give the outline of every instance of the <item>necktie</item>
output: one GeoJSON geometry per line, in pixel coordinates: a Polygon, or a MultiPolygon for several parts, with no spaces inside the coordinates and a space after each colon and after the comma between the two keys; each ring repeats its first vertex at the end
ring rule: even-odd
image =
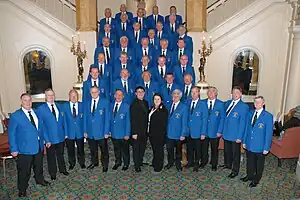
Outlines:
{"type": "Polygon", "coordinates": [[[146,71],[146,67],[144,65],[143,68],[143,72],[146,71]]]}
{"type": "Polygon", "coordinates": [[[106,32],[106,37],[109,38],[109,34],[107,33],[106,32]]]}
{"type": "Polygon", "coordinates": [[[184,75],[186,71],[184,66],[183,65],[182,70],[183,75],[184,75]]]}
{"type": "Polygon", "coordinates": [[[233,108],[235,103],[233,100],[231,107],[230,105],[229,109],[227,109],[226,114],[227,117],[233,108]]]}
{"type": "Polygon", "coordinates": [[[109,19],[107,19],[106,24],[109,24],[109,19]]]}
{"type": "Polygon", "coordinates": [[[164,78],[164,74],[163,67],[161,67],[160,70],[160,74],[162,78],[164,78]]]}
{"type": "Polygon", "coordinates": [[[150,43],[153,47],[154,44],[153,39],[151,39],[150,42],[150,43]]]}
{"type": "Polygon", "coordinates": [[[109,54],[108,47],[106,47],[106,55],[107,63],[109,63],[110,58],[109,54]]]}
{"type": "Polygon", "coordinates": [[[209,108],[209,115],[211,115],[212,109],[212,101],[210,101],[209,108]]]}
{"type": "Polygon", "coordinates": [[[140,26],[142,30],[142,25],[141,18],[139,18],[138,22],[140,25],[140,26]]]}
{"type": "Polygon", "coordinates": [[[192,115],[195,107],[195,103],[196,103],[194,100],[191,108],[191,112],[190,110],[191,114],[192,115]]]}
{"type": "Polygon", "coordinates": [[[188,95],[188,86],[186,86],[185,91],[185,95],[184,93],[186,99],[188,95]]]}
{"type": "Polygon", "coordinates": [[[125,28],[125,23],[122,23],[122,30],[123,32],[126,31],[125,28]]]}
{"type": "Polygon", "coordinates": [[[161,39],[161,33],[159,31],[158,36],[158,38],[161,39]]]}
{"type": "Polygon", "coordinates": [[[76,109],[75,104],[74,102],[72,110],[73,118],[76,119],[76,109]]]}
{"type": "Polygon", "coordinates": [[[122,47],[122,52],[126,52],[124,47],[123,49],[122,47]]]}
{"type": "Polygon", "coordinates": [[[100,77],[102,77],[103,73],[103,65],[101,63],[99,71],[100,77]]]}
{"type": "Polygon", "coordinates": [[[144,53],[145,57],[147,54],[147,50],[148,49],[144,48],[144,53]]]}
{"type": "Polygon", "coordinates": [[[128,93],[126,81],[124,81],[124,85],[123,86],[126,93],[128,93]]]}
{"type": "Polygon", "coordinates": [[[162,53],[163,56],[167,56],[165,54],[165,50],[163,50],[162,53]]]}
{"type": "Polygon", "coordinates": [[[92,113],[93,118],[95,113],[96,107],[96,100],[94,100],[93,102],[92,113]]]}
{"type": "Polygon", "coordinates": [[[52,109],[52,113],[54,116],[56,120],[56,112],[54,108],[54,104],[51,104],[52,109]]]}
{"type": "Polygon", "coordinates": [[[173,103],[172,106],[170,114],[172,116],[173,113],[175,109],[175,103],[173,103]]]}
{"type": "Polygon", "coordinates": [[[125,64],[123,64],[122,67],[124,70],[126,68],[125,64]]]}
{"type": "Polygon", "coordinates": [[[148,82],[145,87],[146,89],[146,94],[148,94],[149,87],[148,82]]]}
{"type": "Polygon", "coordinates": [[[32,124],[35,128],[37,128],[33,117],[30,110],[29,112],[28,110],[29,117],[32,124]]]}
{"type": "Polygon", "coordinates": [[[97,86],[97,84],[95,80],[94,82],[94,86],[97,86]]]}
{"type": "Polygon", "coordinates": [[[183,54],[182,49],[180,49],[179,58],[180,59],[183,54]]]}
{"type": "Polygon", "coordinates": [[[138,41],[138,34],[139,33],[135,32],[135,39],[137,43],[138,41]]]}
{"type": "Polygon", "coordinates": [[[116,103],[114,110],[114,117],[116,117],[118,110],[118,103],[116,103]]]}
{"type": "Polygon", "coordinates": [[[172,33],[176,32],[175,31],[174,24],[171,24],[172,28],[172,33]]]}
{"type": "Polygon", "coordinates": [[[170,85],[169,84],[167,88],[168,94],[169,96],[171,89],[170,85]]]}
{"type": "Polygon", "coordinates": [[[256,110],[252,123],[252,126],[253,128],[257,120],[257,114],[258,114],[256,110]]]}
{"type": "Polygon", "coordinates": [[[155,25],[157,22],[157,16],[155,14],[154,17],[155,25]]]}

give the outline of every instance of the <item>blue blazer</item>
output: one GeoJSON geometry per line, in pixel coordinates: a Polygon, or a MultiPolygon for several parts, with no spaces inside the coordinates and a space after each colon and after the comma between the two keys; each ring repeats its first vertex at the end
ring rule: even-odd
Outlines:
{"type": "MultiPolygon", "coordinates": [[[[127,51],[128,59],[129,62],[134,64],[135,66],[136,62],[136,57],[135,53],[136,53],[135,49],[127,47],[127,51]]],[[[122,51],[121,52],[121,47],[117,47],[119,48],[115,48],[115,62],[118,62],[116,63],[120,62],[119,57],[120,59],[120,55],[122,51]]]]}
{"type": "MultiPolygon", "coordinates": [[[[130,24],[133,18],[133,13],[128,11],[126,11],[126,13],[128,17],[128,22],[129,20],[130,24]]],[[[118,13],[116,13],[115,18],[116,21],[118,22],[122,21],[120,19],[122,13],[120,12],[118,13]]]]}
{"type": "MultiPolygon", "coordinates": [[[[143,68],[142,70],[142,65],[137,65],[135,70],[134,77],[135,82],[138,83],[143,82],[142,78],[143,68]]],[[[149,65],[148,64],[147,71],[149,71],[151,74],[151,80],[153,79],[152,76],[153,71],[151,70],[153,70],[153,66],[149,65]]]]}
{"type": "MultiPolygon", "coordinates": [[[[182,16],[181,15],[177,15],[176,13],[176,19],[175,23],[179,25],[183,24],[182,23],[182,16]]],[[[169,19],[170,15],[167,15],[165,18],[165,23],[170,23],[169,19]]]]}
{"type": "Polygon", "coordinates": [[[70,139],[80,139],[84,137],[84,132],[83,128],[84,124],[84,105],[80,102],[78,102],[78,114],[76,115],[76,119],[74,119],[73,115],[73,111],[70,106],[70,102],[67,102],[63,104],[64,120],[64,124],[65,136],[67,136],[69,140],[70,139]]]}
{"type": "MultiPolygon", "coordinates": [[[[116,61],[113,68],[113,81],[119,79],[120,77],[120,72],[122,68],[122,65],[120,61],[121,60],[117,61],[116,61]]],[[[135,66],[133,62],[127,61],[126,68],[130,74],[129,76],[130,78],[134,78],[135,70],[135,66]]]]}
{"type": "Polygon", "coordinates": [[[168,95],[168,90],[167,88],[168,84],[167,83],[163,84],[160,88],[160,94],[162,95],[164,103],[166,106],[167,108],[169,104],[172,103],[172,92],[176,89],[181,89],[181,87],[174,83],[173,83],[170,91],[168,95]]]}
{"type": "Polygon", "coordinates": [[[192,54],[193,52],[193,39],[189,36],[185,34],[183,38],[185,42],[185,48],[186,48],[190,51],[191,51],[192,54]]]}
{"type": "MultiPolygon", "coordinates": [[[[156,24],[153,14],[151,16],[150,14],[147,18],[148,25],[148,29],[156,29],[156,24]]],[[[164,24],[164,17],[162,15],[158,15],[157,18],[157,22],[162,22],[160,23],[164,24]]]]}
{"type": "MultiPolygon", "coordinates": [[[[231,141],[235,141],[238,139],[243,140],[245,132],[246,123],[247,117],[247,115],[249,111],[249,105],[245,104],[241,99],[235,106],[232,110],[229,115],[225,117],[223,132],[223,138],[226,140],[231,141]]],[[[225,114],[232,101],[233,100],[230,100],[225,103],[225,114]]]]}
{"type": "Polygon", "coordinates": [[[92,99],[85,103],[84,126],[84,132],[88,134],[88,138],[91,139],[97,139],[95,140],[104,139],[104,134],[109,134],[110,116],[109,101],[100,97],[99,101],[98,102],[96,110],[95,109],[94,118],[92,115],[91,109],[92,101],[91,103],[92,99]]]}
{"type": "MultiPolygon", "coordinates": [[[[102,98],[106,98],[109,99],[110,93],[108,85],[106,85],[104,80],[102,80],[99,76],[98,81],[97,85],[99,86],[100,93],[100,97],[102,98]]],[[[92,82],[90,78],[88,78],[83,84],[83,102],[90,101],[92,97],[91,97],[90,93],[90,89],[92,86],[92,82]]]]}
{"type": "MultiPolygon", "coordinates": [[[[104,89],[105,87],[107,91],[111,91],[112,80],[113,74],[113,69],[111,65],[105,64],[104,65],[104,72],[102,76],[99,75],[100,81],[100,83],[104,84],[104,89]]],[[[91,76],[89,74],[88,76],[88,80],[91,80],[91,76]]],[[[97,66],[99,66],[98,62],[94,64],[97,66]]],[[[99,71],[100,73],[100,69],[99,67],[99,71]]],[[[91,66],[90,69],[92,68],[91,66]]]]}
{"type": "MultiPolygon", "coordinates": [[[[156,37],[152,38],[154,39],[154,43],[152,45],[150,39],[148,36],[149,42],[149,46],[154,49],[155,49],[155,52],[159,47],[160,49],[160,40],[156,37]]],[[[156,59],[157,61],[157,58],[156,59]]]]}
{"type": "MultiPolygon", "coordinates": [[[[171,69],[172,72],[173,70],[173,61],[174,57],[173,52],[169,49],[167,49],[166,56],[166,66],[171,69]]],[[[155,57],[154,61],[155,59],[154,65],[158,65],[158,58],[161,54],[162,56],[162,51],[160,47],[155,51],[155,57]]]]}
{"type": "MultiPolygon", "coordinates": [[[[148,22],[146,17],[144,17],[142,21],[141,31],[142,30],[143,30],[147,32],[148,28],[148,22]]],[[[136,23],[137,21],[138,23],[138,17],[134,17],[133,20],[132,24],[136,23]]]]}
{"type": "Polygon", "coordinates": [[[184,83],[181,89],[182,93],[182,96],[181,101],[187,104],[187,106],[189,102],[190,104],[189,100],[193,97],[191,95],[192,91],[193,83],[188,94],[186,98],[185,93],[185,91],[186,87],[184,83]]]}
{"type": "MultiPolygon", "coordinates": [[[[100,53],[104,53],[105,56],[105,52],[104,52],[105,50],[103,46],[99,47],[98,46],[95,50],[94,57],[94,63],[97,63],[98,61],[98,54],[100,53]]],[[[115,56],[114,55],[115,51],[114,46],[113,48],[110,44],[109,49],[110,57],[108,58],[110,58],[108,63],[106,63],[111,65],[114,63],[115,59],[114,60],[115,56]]],[[[106,60],[104,61],[106,62],[106,60]]]]}
{"type": "Polygon", "coordinates": [[[195,83],[195,73],[194,68],[188,65],[186,67],[185,72],[183,75],[181,65],[176,65],[178,66],[175,66],[173,70],[174,70],[174,74],[173,72],[175,78],[174,80],[176,84],[181,86],[182,88],[184,85],[184,76],[185,74],[189,74],[191,75],[193,80],[192,81],[193,86],[195,83]]]}
{"type": "Polygon", "coordinates": [[[121,44],[120,43],[120,38],[123,36],[127,36],[125,37],[130,38],[130,35],[132,31],[132,25],[131,23],[127,21],[126,24],[126,30],[124,31],[122,31],[122,24],[121,22],[117,22],[115,30],[116,36],[117,45],[121,44]]]}
{"type": "Polygon", "coordinates": [[[44,129],[44,125],[37,112],[35,112],[38,118],[38,129],[35,128],[25,114],[22,109],[19,109],[10,115],[10,118],[8,128],[8,140],[10,148],[10,152],[19,152],[17,153],[22,154],[33,155],[39,153],[39,147],[42,151],[43,150],[44,144],[44,132],[43,134],[44,129]],[[40,140],[37,140],[39,136],[40,140]]]}
{"type": "Polygon", "coordinates": [[[115,95],[113,95],[117,89],[119,89],[123,91],[124,95],[123,103],[124,102],[125,102],[130,105],[133,100],[135,97],[135,83],[130,79],[129,78],[127,82],[128,86],[128,89],[127,87],[128,92],[129,93],[125,92],[125,90],[122,83],[121,79],[120,78],[116,80],[113,83],[113,89],[111,97],[111,101],[113,101],[113,96],[115,95]]]}
{"type": "Polygon", "coordinates": [[[165,77],[168,72],[172,72],[171,71],[170,67],[166,66],[166,70],[165,75],[163,78],[160,74],[160,72],[157,65],[153,65],[155,66],[150,70],[152,75],[151,78],[152,76],[152,80],[153,80],[159,84],[161,86],[165,84],[166,83],[165,78],[165,77]]]}
{"type": "Polygon", "coordinates": [[[273,115],[265,110],[262,111],[253,127],[252,126],[252,119],[254,115],[255,110],[253,110],[248,113],[246,129],[244,137],[243,144],[246,144],[246,149],[249,151],[257,153],[262,153],[265,149],[265,151],[269,151],[271,146],[272,141],[273,129],[273,115]]]}
{"type": "Polygon", "coordinates": [[[168,124],[167,133],[167,137],[170,139],[174,139],[179,140],[181,136],[185,137],[188,136],[187,119],[188,121],[188,110],[187,106],[183,103],[180,102],[176,108],[173,113],[171,113],[171,109],[172,103],[168,106],[169,113],[168,124]]]}
{"type": "Polygon", "coordinates": [[[38,107],[38,112],[41,120],[42,120],[45,127],[44,136],[45,142],[47,143],[49,142],[53,144],[57,144],[63,142],[65,139],[64,120],[64,113],[59,104],[55,103],[56,106],[59,112],[58,122],[56,119],[52,113],[52,112],[48,106],[47,103],[44,103],[38,107]]]}
{"type": "Polygon", "coordinates": [[[179,26],[178,24],[175,24],[175,32],[172,32],[172,30],[170,26],[170,23],[165,23],[164,28],[164,32],[168,35],[168,39],[169,43],[168,45],[171,50],[174,51],[175,48],[176,50],[177,45],[178,35],[177,30],[179,26]]]}
{"type": "MultiPolygon", "coordinates": [[[[217,138],[217,133],[219,133],[223,134],[223,129],[225,117],[226,114],[225,113],[224,102],[219,100],[220,99],[216,99],[214,105],[214,106],[210,115],[208,114],[207,131],[207,136],[210,138],[217,138]]],[[[204,99],[203,101],[205,105],[206,110],[207,114],[209,111],[208,104],[207,105],[208,99],[204,99]]]]}
{"type": "Polygon", "coordinates": [[[146,86],[145,86],[144,82],[140,82],[136,85],[138,86],[142,86],[145,90],[145,94],[144,99],[148,101],[149,108],[151,108],[153,104],[153,97],[155,93],[159,93],[160,89],[159,85],[156,82],[150,81],[150,85],[147,87],[150,89],[146,90],[146,86]]]}
{"type": "Polygon", "coordinates": [[[115,102],[113,101],[110,106],[111,110],[110,129],[111,134],[112,138],[117,139],[124,139],[125,136],[130,136],[130,108],[128,104],[124,102],[122,102],[115,117],[114,116],[114,106],[115,102]]]}
{"type": "MultiPolygon", "coordinates": [[[[116,34],[115,33],[111,31],[110,34],[110,38],[109,36],[110,40],[110,46],[112,47],[116,47],[117,42],[116,38],[116,34]]],[[[103,46],[102,41],[103,38],[106,37],[105,32],[99,32],[98,36],[98,40],[97,47],[101,47],[103,46]]]]}
{"type": "Polygon", "coordinates": [[[205,104],[199,99],[193,111],[193,113],[191,113],[191,109],[192,101],[191,98],[186,105],[188,106],[188,133],[191,138],[195,139],[199,139],[201,136],[202,135],[206,136],[207,134],[207,126],[208,112],[206,112],[205,104]]]}
{"type": "MultiPolygon", "coordinates": [[[[99,23],[99,31],[97,32],[102,33],[104,32],[104,25],[108,23],[106,23],[106,18],[102,18],[99,23]]],[[[111,18],[111,22],[110,26],[113,33],[116,25],[116,20],[113,18],[111,18]]]]}
{"type": "Polygon", "coordinates": [[[170,41],[169,35],[166,31],[162,30],[161,38],[158,37],[158,32],[157,30],[155,36],[158,40],[159,38],[159,42],[161,39],[165,39],[168,40],[168,44],[170,44],[170,43],[169,39],[170,41]]]}
{"type": "MultiPolygon", "coordinates": [[[[143,48],[140,46],[139,45],[136,49],[136,62],[137,60],[136,64],[139,65],[140,63],[140,66],[142,62],[141,62],[143,54],[143,48]]],[[[154,61],[153,61],[155,53],[155,49],[154,48],[150,46],[150,45],[149,43],[148,51],[148,55],[150,59],[150,65],[152,65],[154,61]]]]}
{"type": "MultiPolygon", "coordinates": [[[[193,66],[193,55],[191,51],[187,48],[184,48],[183,55],[187,55],[188,59],[188,65],[193,66]]],[[[179,58],[179,50],[177,47],[174,51],[173,58],[174,65],[180,65],[179,58]]]]}
{"type": "Polygon", "coordinates": [[[147,38],[147,32],[146,34],[145,30],[140,30],[140,34],[137,42],[135,38],[135,34],[134,30],[130,32],[129,36],[128,40],[129,39],[130,46],[133,48],[139,48],[141,44],[142,38],[147,38]]]}

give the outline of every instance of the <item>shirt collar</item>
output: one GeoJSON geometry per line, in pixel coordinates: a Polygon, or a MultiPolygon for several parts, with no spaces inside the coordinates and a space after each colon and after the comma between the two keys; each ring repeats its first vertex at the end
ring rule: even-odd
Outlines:
{"type": "Polygon", "coordinates": [[[232,101],[236,104],[235,105],[242,99],[237,99],[239,100],[234,100],[232,101]]]}
{"type": "Polygon", "coordinates": [[[148,65],[144,66],[143,64],[142,67],[142,68],[146,68],[146,71],[148,69],[148,65]]]}
{"type": "Polygon", "coordinates": [[[48,106],[51,106],[53,104],[55,107],[55,102],[52,103],[46,102],[48,106]]]}
{"type": "Polygon", "coordinates": [[[180,48],[178,49],[180,53],[180,50],[184,51],[184,48],[180,48]]]}
{"type": "Polygon", "coordinates": [[[257,110],[254,111],[257,112],[258,117],[261,113],[262,113],[263,109],[262,107],[261,109],[257,110]]]}
{"type": "Polygon", "coordinates": [[[182,35],[178,37],[183,38],[185,37],[185,34],[182,35]]]}
{"type": "Polygon", "coordinates": [[[179,100],[177,103],[173,102],[174,105],[175,103],[175,109],[177,107],[180,102],[179,100]]]}
{"type": "Polygon", "coordinates": [[[197,100],[192,100],[192,102],[195,102],[196,105],[199,100],[199,98],[195,99],[197,100]]]}
{"type": "Polygon", "coordinates": [[[124,84],[124,82],[128,83],[128,79],[126,80],[125,80],[121,78],[121,80],[124,84]]]}
{"type": "Polygon", "coordinates": [[[122,102],[123,101],[119,102],[115,101],[115,105],[118,104],[120,106],[122,102]]]}
{"type": "Polygon", "coordinates": [[[73,103],[73,102],[70,101],[70,105],[73,106],[74,103],[75,105],[76,108],[78,104],[78,102],[73,103]]]}
{"type": "Polygon", "coordinates": [[[145,86],[147,83],[149,88],[150,84],[150,81],[146,82],[144,82],[145,86]]]}
{"type": "Polygon", "coordinates": [[[33,112],[33,111],[32,107],[30,110],[27,110],[23,107],[21,107],[24,113],[27,115],[29,111],[32,112],[33,112]]]}
{"type": "Polygon", "coordinates": [[[95,99],[92,98],[92,101],[96,100],[97,103],[99,100],[99,96],[95,99]]]}
{"type": "Polygon", "coordinates": [[[173,84],[174,83],[169,84],[168,82],[167,84],[167,88],[170,84],[171,89],[173,84]]]}
{"type": "Polygon", "coordinates": [[[192,84],[186,85],[185,83],[185,87],[188,86],[189,90],[192,86],[192,84]]]}
{"type": "Polygon", "coordinates": [[[94,83],[95,80],[97,84],[98,82],[98,78],[96,79],[91,78],[92,83],[94,83]]]}
{"type": "Polygon", "coordinates": [[[166,67],[166,65],[162,66],[158,65],[159,70],[161,67],[164,68],[166,67]]]}

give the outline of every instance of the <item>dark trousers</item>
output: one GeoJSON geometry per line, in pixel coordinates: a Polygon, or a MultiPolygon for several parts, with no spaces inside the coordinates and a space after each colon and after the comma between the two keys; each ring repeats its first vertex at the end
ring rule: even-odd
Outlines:
{"type": "Polygon", "coordinates": [[[218,154],[219,138],[212,138],[206,137],[205,140],[202,141],[202,161],[203,163],[207,163],[209,158],[208,152],[209,146],[210,143],[211,151],[211,158],[210,162],[212,166],[213,167],[217,167],[218,163],[218,154]]]}
{"type": "Polygon", "coordinates": [[[187,140],[187,148],[188,164],[193,165],[191,164],[195,164],[195,166],[199,166],[199,162],[201,158],[201,142],[200,138],[196,139],[189,137],[187,140]]]}
{"type": "Polygon", "coordinates": [[[19,154],[16,160],[17,164],[18,184],[18,188],[19,192],[24,192],[27,190],[28,186],[28,182],[30,178],[31,174],[31,169],[33,166],[34,176],[37,183],[41,183],[44,182],[43,171],[43,151],[40,151],[38,154],[32,155],[19,154]]]}
{"type": "Polygon", "coordinates": [[[167,149],[168,165],[173,165],[175,160],[175,164],[177,168],[181,167],[182,153],[182,142],[179,140],[171,139],[167,139],[167,145],[166,143],[167,149]],[[174,157],[174,148],[176,148],[176,154],[174,159],[174,157]]]}
{"type": "Polygon", "coordinates": [[[237,143],[234,141],[232,141],[224,140],[224,164],[229,168],[231,168],[233,173],[239,173],[240,166],[241,150],[241,143],[237,143]]]}
{"type": "Polygon", "coordinates": [[[164,138],[162,137],[163,138],[155,137],[151,137],[150,135],[150,141],[153,153],[152,166],[153,164],[154,171],[158,171],[157,172],[161,171],[163,167],[164,155],[164,138]]]}
{"type": "Polygon", "coordinates": [[[132,139],[133,145],[133,157],[135,168],[139,168],[143,163],[143,159],[146,148],[147,141],[148,137],[146,136],[138,136],[137,140],[132,139]]]}
{"type": "Polygon", "coordinates": [[[77,158],[78,162],[80,165],[81,166],[85,164],[84,144],[84,138],[79,139],[75,138],[76,139],[66,139],[66,143],[68,155],[68,160],[70,165],[73,166],[76,164],[75,153],[75,142],[77,146],[77,158]]]}
{"type": "Polygon", "coordinates": [[[97,166],[98,164],[99,166],[98,153],[98,146],[100,147],[101,153],[101,160],[102,166],[104,169],[108,169],[109,158],[108,147],[107,139],[102,139],[98,140],[92,139],[88,139],[88,143],[90,148],[91,156],[91,163],[97,166]]]}
{"type": "Polygon", "coordinates": [[[115,161],[115,165],[121,165],[122,163],[122,158],[123,160],[124,166],[129,166],[130,160],[129,146],[129,142],[123,139],[116,139],[112,138],[113,145],[114,147],[115,161]]]}
{"type": "Polygon", "coordinates": [[[263,153],[256,153],[248,151],[246,152],[247,160],[247,175],[249,179],[258,184],[260,180],[262,177],[263,172],[264,168],[265,156],[264,157],[263,153]]]}
{"type": "Polygon", "coordinates": [[[51,145],[50,148],[46,148],[47,152],[47,157],[48,169],[50,176],[55,177],[57,173],[57,165],[58,163],[59,172],[65,172],[66,170],[66,168],[64,158],[64,142],[62,142],[60,143],[51,145]]]}

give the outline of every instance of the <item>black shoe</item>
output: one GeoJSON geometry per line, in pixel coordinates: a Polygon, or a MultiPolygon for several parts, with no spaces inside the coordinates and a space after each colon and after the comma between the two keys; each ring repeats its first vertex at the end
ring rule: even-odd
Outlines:
{"type": "Polygon", "coordinates": [[[102,172],[108,172],[108,168],[103,168],[102,172]]]}
{"type": "Polygon", "coordinates": [[[26,191],[24,192],[19,192],[18,196],[21,198],[26,198],[26,191]]]}
{"type": "Polygon", "coordinates": [[[49,186],[51,184],[47,181],[45,180],[42,182],[38,182],[37,185],[45,186],[49,186]]]}
{"type": "Polygon", "coordinates": [[[250,180],[248,177],[249,176],[246,176],[240,179],[240,180],[244,182],[246,182],[250,180]]]}
{"type": "Polygon", "coordinates": [[[217,171],[217,167],[215,166],[213,166],[212,169],[212,171],[217,171]]]}
{"type": "Polygon", "coordinates": [[[230,169],[232,168],[226,165],[219,165],[220,168],[226,169],[230,169]]]}
{"type": "Polygon", "coordinates": [[[164,168],[168,170],[169,169],[174,165],[167,164],[164,168]]]}
{"type": "Polygon", "coordinates": [[[128,170],[128,166],[126,165],[124,165],[122,169],[124,171],[128,170]]]}
{"type": "Polygon", "coordinates": [[[119,169],[117,168],[121,166],[120,164],[115,164],[112,169],[115,170],[119,169]]]}
{"type": "Polygon", "coordinates": [[[181,167],[177,166],[179,167],[176,166],[176,168],[178,172],[181,171],[182,171],[182,167],[180,166],[181,167]]]}
{"type": "Polygon", "coordinates": [[[81,167],[81,169],[85,169],[86,168],[85,164],[82,164],[81,167]]]}
{"type": "Polygon", "coordinates": [[[198,172],[199,171],[199,167],[198,166],[194,166],[193,170],[194,172],[198,172]]]}
{"type": "Polygon", "coordinates": [[[256,183],[253,181],[251,181],[251,183],[249,185],[250,188],[252,188],[256,187],[258,183],[256,183]]]}
{"type": "Polygon", "coordinates": [[[237,173],[232,172],[232,173],[229,174],[228,177],[229,178],[233,179],[234,178],[239,174],[237,173]]]}
{"type": "Polygon", "coordinates": [[[51,176],[51,180],[56,180],[56,176],[51,176]]]}
{"type": "Polygon", "coordinates": [[[203,169],[206,165],[207,164],[201,163],[200,166],[201,169],[203,169]]]}
{"type": "Polygon", "coordinates": [[[92,169],[98,166],[99,165],[96,165],[92,164],[88,166],[87,169],[92,169]]]}
{"type": "Polygon", "coordinates": [[[69,170],[73,170],[75,166],[76,165],[70,165],[69,168],[69,170]]]}
{"type": "Polygon", "coordinates": [[[66,176],[68,176],[70,174],[66,171],[62,172],[59,172],[66,176]]]}
{"type": "Polygon", "coordinates": [[[140,167],[136,167],[138,168],[135,168],[136,173],[137,172],[141,172],[141,168],[140,167]]]}

